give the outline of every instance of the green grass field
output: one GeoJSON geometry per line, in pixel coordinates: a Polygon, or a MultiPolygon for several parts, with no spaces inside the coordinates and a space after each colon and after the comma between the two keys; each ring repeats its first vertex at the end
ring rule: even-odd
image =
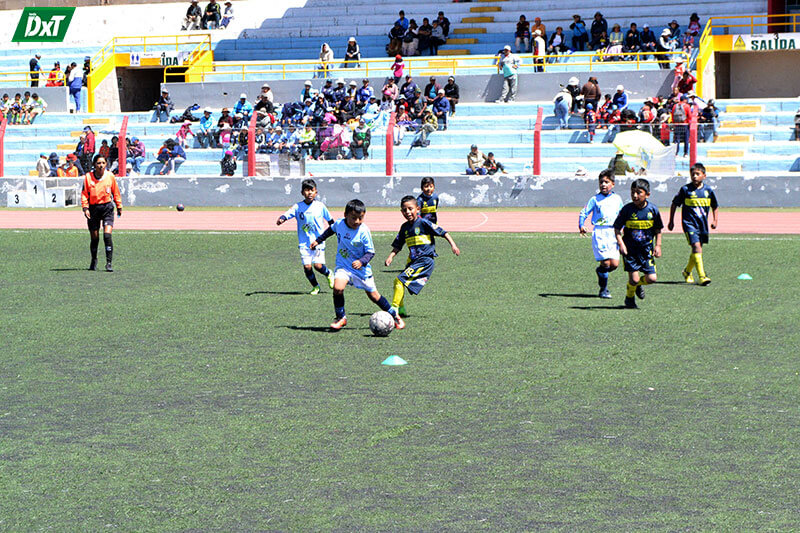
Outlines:
{"type": "MultiPolygon", "coordinates": [[[[377,309],[359,290],[346,291],[349,326],[339,334],[326,331],[333,315],[330,291],[309,297],[293,234],[116,232],[115,273],[88,272],[88,235],[83,231],[0,231],[3,255],[0,372],[0,531],[444,530],[448,531],[577,530],[793,530],[800,521],[800,423],[798,237],[714,237],[704,256],[713,284],[705,288],[677,283],[689,252],[682,236],[666,235],[658,272],[663,284],[649,287],[639,310],[621,310],[625,274],[611,274],[612,301],[598,300],[590,242],[573,235],[455,234],[464,255],[456,259],[443,242],[433,279],[420,296],[408,299],[408,328],[383,339],[370,336],[367,317],[377,309]],[[409,361],[406,367],[385,367],[379,363],[393,353],[409,361]],[[745,271],[753,281],[736,280],[745,271]]],[[[376,233],[376,265],[381,265],[393,236],[376,233]]],[[[393,273],[380,266],[376,274],[379,289],[389,296],[393,273]]]]}

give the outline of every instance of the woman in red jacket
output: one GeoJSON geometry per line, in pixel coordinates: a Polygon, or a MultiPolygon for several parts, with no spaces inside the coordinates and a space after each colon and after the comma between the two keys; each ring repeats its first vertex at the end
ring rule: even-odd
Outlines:
{"type": "Polygon", "coordinates": [[[114,174],[106,170],[107,162],[105,157],[99,155],[94,158],[94,170],[85,175],[81,198],[81,202],[84,215],[86,217],[91,239],[90,243],[91,259],[89,270],[97,270],[97,253],[99,242],[99,235],[100,225],[104,227],[104,240],[107,263],[106,264],[106,272],[113,272],[112,263],[113,248],[112,239],[115,205],[118,216],[122,216],[122,206],[120,192],[114,174]]]}

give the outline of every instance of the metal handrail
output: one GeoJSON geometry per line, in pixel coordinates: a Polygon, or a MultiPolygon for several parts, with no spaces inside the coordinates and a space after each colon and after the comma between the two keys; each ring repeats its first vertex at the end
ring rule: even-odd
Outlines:
{"type": "Polygon", "coordinates": [[[147,47],[170,45],[174,45],[176,51],[179,51],[181,46],[196,44],[191,54],[194,54],[200,51],[211,50],[211,35],[210,34],[181,34],[150,36],[123,36],[115,37],[99,50],[91,59],[91,68],[94,70],[104,63],[108,56],[117,53],[117,48],[141,48],[143,52],[147,52],[147,47]],[[126,39],[133,42],[125,43],[126,39]]]}
{"type": "Polygon", "coordinates": [[[763,33],[775,33],[769,30],[771,26],[787,26],[791,25],[793,31],[797,31],[798,26],[800,26],[800,14],[794,13],[795,14],[749,15],[731,15],[710,17],[707,22],[700,38],[701,45],[712,35],[714,29],[723,30],[722,34],[728,34],[729,28],[749,28],[749,32],[737,32],[733,34],[754,34],[756,28],[760,28],[765,27],[763,33]],[[749,23],[735,24],[723,24],[718,21],[731,20],[733,19],[739,21],[749,19],[749,23]],[[756,22],[756,19],[766,19],[766,22],[756,22]]]}
{"type": "MultiPolygon", "coordinates": [[[[248,63],[214,62],[209,65],[197,65],[193,74],[200,76],[200,82],[207,82],[206,76],[227,76],[237,73],[241,75],[241,81],[245,81],[247,75],[278,74],[285,80],[287,74],[307,73],[316,74],[320,73],[327,77],[334,75],[346,75],[356,69],[342,67],[347,64],[366,72],[365,76],[369,77],[371,64],[373,71],[388,72],[391,58],[335,62],[336,66],[327,66],[318,60],[272,61],[248,63]],[[217,69],[234,67],[238,70],[217,70],[217,69]],[[263,67],[281,67],[263,69],[263,67]],[[309,65],[312,68],[301,68],[309,65]]],[[[432,69],[443,70],[445,74],[455,74],[457,70],[491,70],[498,73],[500,69],[496,55],[478,55],[474,56],[450,58],[437,56],[415,57],[405,59],[405,72],[424,71],[432,69]],[[476,65],[459,65],[462,60],[486,60],[488,64],[476,65]],[[430,62],[435,62],[436,66],[431,66],[430,62]]],[[[608,54],[604,52],[576,53],[566,56],[572,59],[587,57],[588,61],[570,61],[569,66],[589,66],[589,72],[598,64],[608,64],[608,59],[617,57],[624,58],[635,57],[634,61],[625,60],[620,63],[627,64],[635,63],[639,71],[642,63],[670,63],[680,59],[687,63],[690,55],[682,51],[670,52],[636,52],[608,54]],[[651,56],[664,59],[643,60],[641,56],[651,56]]],[[[564,55],[553,55],[535,56],[531,54],[517,55],[521,60],[521,66],[541,66],[545,72],[553,63],[547,63],[548,59],[564,58],[564,55]],[[534,61],[541,58],[541,63],[534,61]]],[[[185,69],[166,67],[163,80],[166,84],[171,79],[183,81],[185,69]]],[[[558,63],[560,67],[566,64],[558,63]]]]}

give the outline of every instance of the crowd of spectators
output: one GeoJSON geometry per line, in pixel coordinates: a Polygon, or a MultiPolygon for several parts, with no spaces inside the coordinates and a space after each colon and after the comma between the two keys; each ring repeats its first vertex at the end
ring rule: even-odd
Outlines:
{"type": "MultiPolygon", "coordinates": [[[[578,13],[573,16],[573,21],[569,26],[571,37],[567,39],[563,27],[559,26],[548,36],[547,29],[540,17],[535,17],[532,25],[525,16],[521,14],[515,30],[514,39],[517,53],[532,53],[537,56],[570,54],[574,52],[593,51],[600,52],[602,58],[610,60],[636,60],[635,52],[642,54],[639,59],[647,59],[656,52],[667,52],[684,51],[690,54],[697,45],[701,29],[698,13],[691,14],[687,29],[683,33],[677,20],[673,20],[656,36],[645,22],[640,30],[636,23],[631,23],[628,29],[623,30],[619,24],[612,24],[610,32],[608,22],[598,10],[589,27],[578,13]]],[[[662,68],[669,68],[669,64],[663,63],[662,68]]],[[[664,57],[657,58],[667,61],[664,57]]]]}
{"type": "Polygon", "coordinates": [[[507,172],[502,164],[496,160],[493,151],[486,154],[479,150],[477,144],[472,144],[470,151],[467,156],[467,160],[466,175],[492,175],[498,173],[506,174],[507,172]]]}
{"type": "Polygon", "coordinates": [[[223,29],[227,27],[234,17],[234,13],[232,2],[226,1],[223,9],[216,0],[210,0],[205,9],[201,10],[198,0],[192,0],[188,8],[181,27],[182,31],[200,30],[223,29]]]}
{"type": "MultiPolygon", "coordinates": [[[[29,63],[29,70],[28,75],[30,79],[30,84],[32,88],[40,87],[40,82],[44,80],[44,86],[49,87],[62,87],[67,86],[69,89],[69,94],[74,103],[75,111],[79,112],[81,103],[81,91],[86,85],[86,81],[91,70],[91,56],[85,56],[82,68],[78,66],[77,62],[71,62],[63,72],[59,61],[54,62],[53,68],[47,74],[45,79],[41,64],[41,54],[36,53],[29,63]]],[[[44,110],[41,108],[37,110],[36,114],[41,114],[44,110]]],[[[31,96],[30,93],[25,92],[26,99],[31,96]]],[[[27,122],[15,122],[18,123],[29,123],[27,122]]]]}
{"type": "Polygon", "coordinates": [[[0,104],[0,114],[2,114],[2,118],[7,120],[9,124],[21,125],[25,125],[34,123],[35,119],[46,112],[47,104],[43,98],[35,92],[25,91],[24,94],[16,93],[12,101],[8,93],[3,94],[0,104]]]}
{"type": "Polygon", "coordinates": [[[386,52],[389,57],[401,54],[405,56],[434,55],[438,54],[438,47],[446,43],[450,30],[450,21],[441,10],[431,23],[428,17],[424,17],[420,26],[415,19],[406,18],[404,11],[400,9],[399,16],[388,33],[389,42],[386,46],[386,52]]]}

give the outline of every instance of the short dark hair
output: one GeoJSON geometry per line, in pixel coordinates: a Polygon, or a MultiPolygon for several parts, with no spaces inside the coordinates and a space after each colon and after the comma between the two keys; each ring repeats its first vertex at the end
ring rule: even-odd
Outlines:
{"type": "Polygon", "coordinates": [[[488,152],[487,157],[492,157],[494,156],[493,152],[488,152]]]}
{"type": "Polygon", "coordinates": [[[301,186],[301,190],[303,191],[311,189],[316,189],[317,185],[313,179],[306,179],[302,181],[301,186]]]}
{"type": "Polygon", "coordinates": [[[613,169],[611,169],[607,168],[600,172],[599,177],[598,175],[598,180],[605,178],[609,179],[612,183],[615,183],[615,174],[613,169]]]}
{"type": "Polygon", "coordinates": [[[415,204],[416,206],[417,202],[416,198],[411,195],[405,195],[401,200],[400,204],[401,206],[407,202],[411,202],[415,204]]]}
{"type": "Polygon", "coordinates": [[[650,186],[649,181],[645,179],[640,178],[635,180],[631,183],[631,190],[639,189],[644,190],[648,195],[650,192],[650,186]]]}
{"type": "Polygon", "coordinates": [[[359,215],[366,213],[366,208],[364,204],[361,200],[357,199],[353,199],[348,202],[345,207],[345,212],[344,210],[345,215],[352,213],[359,215]]]}
{"type": "Polygon", "coordinates": [[[435,187],[435,182],[433,177],[427,176],[429,177],[423,177],[421,181],[421,187],[428,185],[434,185],[435,187]]]}
{"type": "Polygon", "coordinates": [[[704,174],[706,174],[706,170],[705,166],[701,163],[698,162],[693,165],[692,165],[690,169],[690,174],[694,169],[699,170],[704,174]]]}
{"type": "Polygon", "coordinates": [[[105,156],[101,154],[96,154],[98,155],[95,155],[92,161],[92,164],[93,166],[97,164],[98,160],[102,158],[103,159],[107,161],[107,160],[105,156]]]}

